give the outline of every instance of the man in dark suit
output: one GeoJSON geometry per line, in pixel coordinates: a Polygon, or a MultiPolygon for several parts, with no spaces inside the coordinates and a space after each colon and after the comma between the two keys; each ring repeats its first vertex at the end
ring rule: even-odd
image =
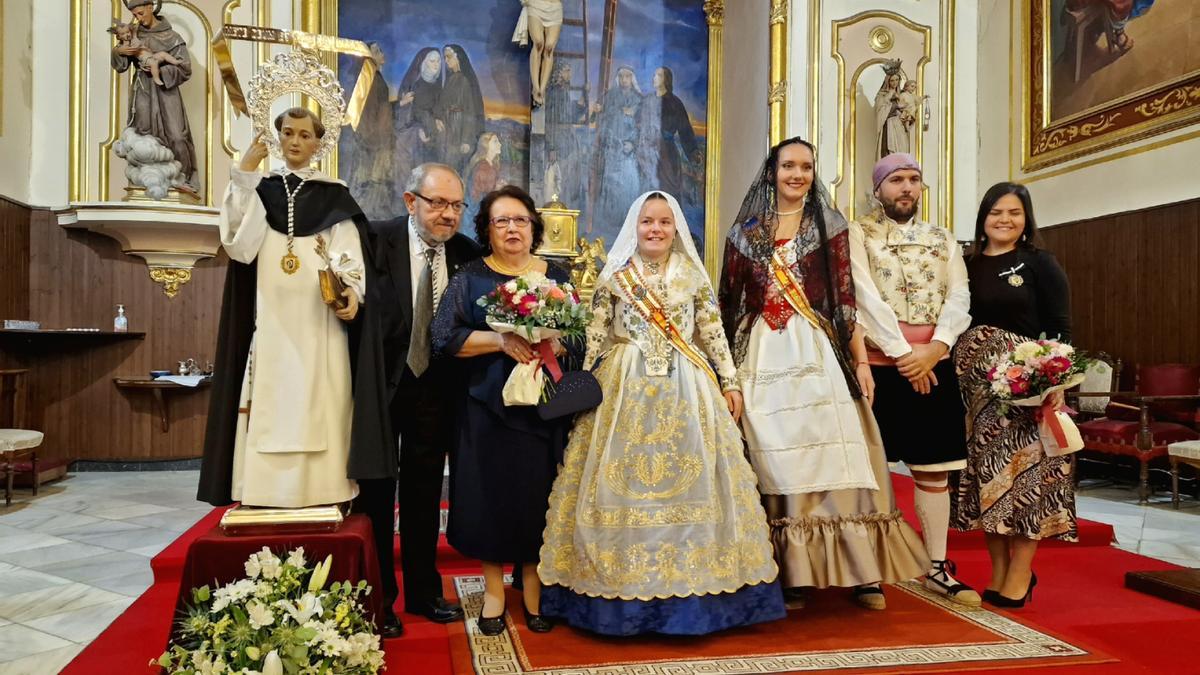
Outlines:
{"type": "Polygon", "coordinates": [[[393,512],[398,501],[405,611],[443,624],[463,618],[460,605],[445,602],[436,563],[444,466],[452,437],[454,408],[448,387],[457,380],[454,360],[432,358],[430,324],[440,298],[457,269],[479,255],[479,246],[458,231],[465,207],[463,180],[450,166],[429,163],[414,168],[403,195],[409,215],[373,224],[372,243],[379,281],[367,293],[383,315],[384,346],[392,424],[400,438],[399,479],[359,481],[358,509],[371,517],[381,567],[386,615],[381,623],[383,637],[397,637],[404,631],[392,608],[399,594],[394,573],[393,512]]]}

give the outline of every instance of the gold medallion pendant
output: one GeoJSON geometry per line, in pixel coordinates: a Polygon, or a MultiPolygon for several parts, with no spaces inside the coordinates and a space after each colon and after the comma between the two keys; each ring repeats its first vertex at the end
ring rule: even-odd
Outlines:
{"type": "Polygon", "coordinates": [[[291,252],[290,252],[281,258],[281,268],[285,273],[290,275],[295,273],[300,267],[300,259],[291,252]]]}
{"type": "Polygon", "coordinates": [[[1023,277],[1018,274],[1014,273],[1008,277],[1008,282],[1011,286],[1016,287],[1021,287],[1024,283],[1023,277]]]}

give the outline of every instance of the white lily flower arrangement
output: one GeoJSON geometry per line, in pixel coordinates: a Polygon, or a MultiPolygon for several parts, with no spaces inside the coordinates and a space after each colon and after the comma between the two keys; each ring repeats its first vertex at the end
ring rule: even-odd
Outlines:
{"type": "Polygon", "coordinates": [[[245,562],[247,577],[212,590],[207,585],[192,590],[193,603],[187,615],[178,621],[171,645],[152,665],[159,665],[168,673],[182,675],[281,675],[285,673],[366,675],[377,673],[385,667],[380,637],[366,616],[359,598],[371,589],[365,582],[336,582],[326,587],[333,556],[309,568],[302,547],[293,550],[283,559],[265,547],[245,562]]]}

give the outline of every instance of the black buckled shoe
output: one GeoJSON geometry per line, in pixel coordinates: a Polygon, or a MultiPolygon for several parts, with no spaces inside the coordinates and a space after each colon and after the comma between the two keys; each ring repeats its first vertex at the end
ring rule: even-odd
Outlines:
{"type": "Polygon", "coordinates": [[[396,615],[392,611],[387,611],[379,625],[379,632],[382,638],[388,639],[401,637],[404,633],[404,629],[402,624],[396,615]]]}
{"type": "Polygon", "coordinates": [[[460,605],[456,603],[451,603],[442,598],[435,598],[420,609],[417,613],[436,623],[443,624],[455,622],[463,619],[464,615],[463,611],[460,605]]]}

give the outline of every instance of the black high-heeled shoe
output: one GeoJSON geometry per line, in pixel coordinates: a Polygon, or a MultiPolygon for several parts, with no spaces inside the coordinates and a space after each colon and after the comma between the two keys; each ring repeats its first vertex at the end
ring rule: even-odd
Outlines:
{"type": "Polygon", "coordinates": [[[1026,592],[1022,598],[1017,599],[1009,598],[997,591],[994,596],[989,602],[997,607],[1008,608],[1022,608],[1027,602],[1031,602],[1034,588],[1037,584],[1037,578],[1035,573],[1031,575],[1030,582],[1026,592]]]}
{"type": "Polygon", "coordinates": [[[532,613],[522,602],[526,625],[532,632],[541,633],[545,633],[550,632],[553,628],[553,622],[549,619],[542,615],[532,613]]]}
{"type": "Polygon", "coordinates": [[[481,614],[477,621],[480,632],[487,636],[497,636],[504,632],[505,628],[505,622],[504,618],[505,610],[503,610],[499,616],[493,617],[483,617],[481,608],[481,614]]]}
{"type": "Polygon", "coordinates": [[[995,604],[995,599],[1001,595],[997,590],[986,589],[982,594],[982,600],[991,604],[995,604]]]}

